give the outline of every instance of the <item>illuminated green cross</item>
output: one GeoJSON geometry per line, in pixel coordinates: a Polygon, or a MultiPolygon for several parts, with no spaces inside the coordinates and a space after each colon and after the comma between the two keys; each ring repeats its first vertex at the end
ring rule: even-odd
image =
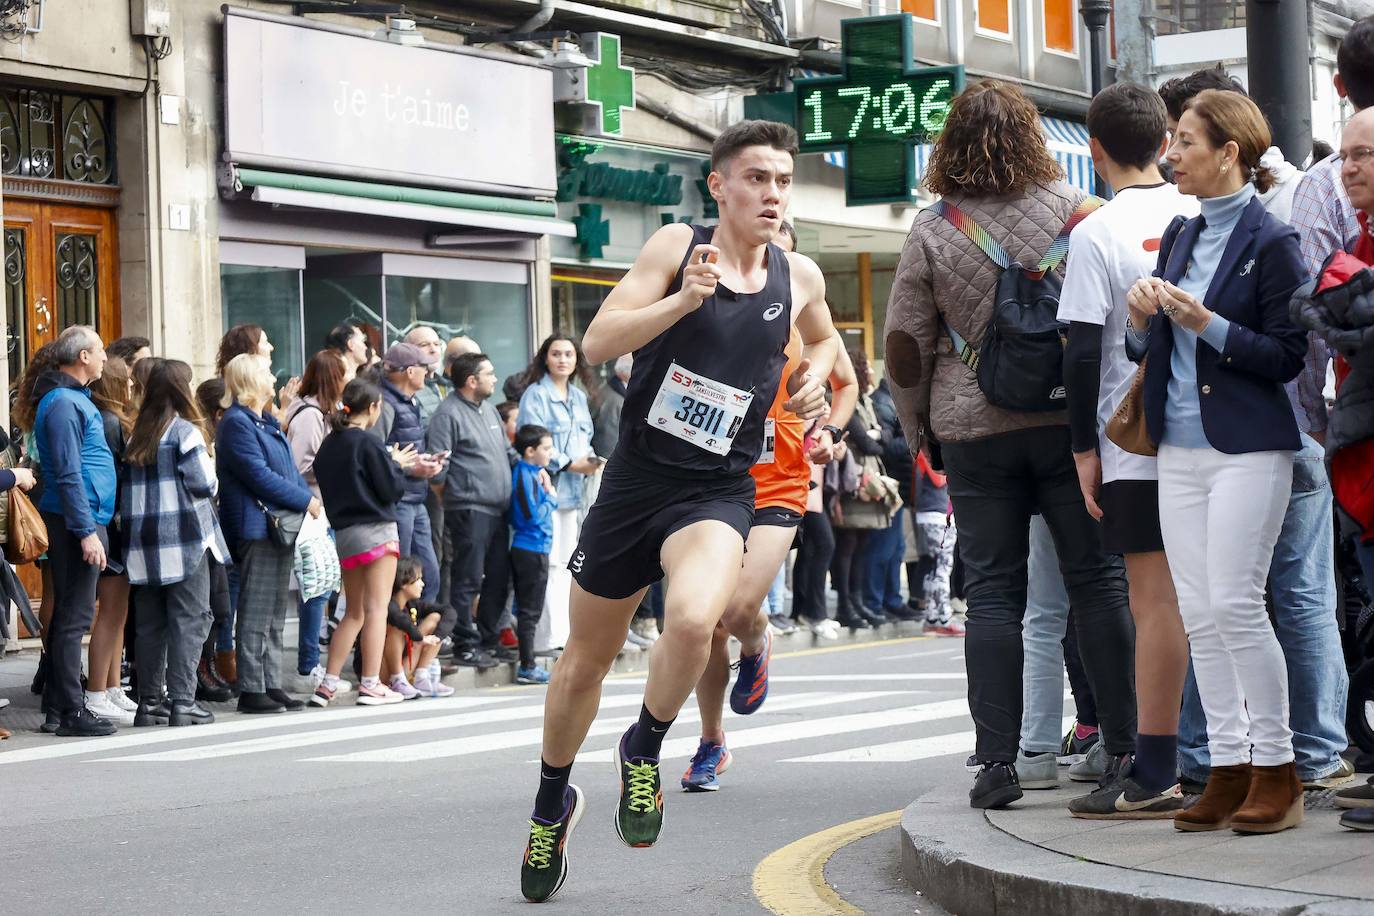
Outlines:
{"type": "Polygon", "coordinates": [[[596,33],[593,48],[588,50],[588,54],[596,63],[586,71],[587,86],[586,91],[587,101],[599,108],[598,125],[602,134],[618,136],[621,132],[623,109],[635,109],[634,80],[634,69],[620,64],[621,50],[620,36],[604,33],[596,33]]]}
{"type": "Polygon", "coordinates": [[[576,238],[580,248],[581,259],[601,259],[604,255],[604,248],[610,241],[610,221],[602,218],[603,207],[598,204],[578,204],[579,215],[572,218],[577,234],[576,238]]]}
{"type": "Polygon", "coordinates": [[[841,150],[846,153],[846,193],[848,205],[910,201],[915,191],[915,145],[930,142],[941,130],[953,98],[963,87],[964,74],[962,66],[919,68],[913,65],[911,15],[909,14],[847,19],[842,22],[842,75],[795,80],[796,118],[802,152],[841,150]]]}

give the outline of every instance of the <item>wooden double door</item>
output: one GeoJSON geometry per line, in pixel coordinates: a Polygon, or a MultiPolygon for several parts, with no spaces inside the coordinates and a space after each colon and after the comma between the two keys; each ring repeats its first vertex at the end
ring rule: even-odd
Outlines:
{"type": "MultiPolygon", "coordinates": [[[[67,327],[78,324],[93,325],[107,342],[118,336],[120,327],[118,260],[115,209],[6,197],[3,201],[4,276],[7,325],[5,339],[10,388],[12,392],[31,354],[67,327]]],[[[43,589],[39,569],[30,563],[17,568],[20,578],[34,602],[41,600],[43,589]]],[[[21,625],[21,635],[29,635],[21,625]]]]}
{"type": "Polygon", "coordinates": [[[8,198],[3,201],[4,219],[4,265],[7,329],[5,342],[11,386],[15,383],[32,353],[69,326],[81,324],[93,325],[108,342],[119,333],[118,249],[114,209],[8,198]]]}

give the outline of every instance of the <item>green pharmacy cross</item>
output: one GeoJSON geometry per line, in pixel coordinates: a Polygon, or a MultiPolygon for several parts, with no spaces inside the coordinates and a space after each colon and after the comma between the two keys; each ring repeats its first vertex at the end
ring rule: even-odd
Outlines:
{"type": "Polygon", "coordinates": [[[617,35],[606,33],[593,33],[584,42],[584,53],[595,62],[586,70],[586,101],[596,108],[595,126],[601,135],[619,136],[622,129],[622,110],[635,109],[634,70],[621,64],[621,38],[617,35]]]}
{"type": "Polygon", "coordinates": [[[846,152],[846,198],[849,205],[913,201],[916,181],[915,146],[930,142],[942,129],[953,97],[964,87],[963,66],[918,68],[913,65],[911,19],[910,14],[844,19],[841,38],[842,75],[795,80],[796,118],[801,152],[842,151],[846,152]]]}

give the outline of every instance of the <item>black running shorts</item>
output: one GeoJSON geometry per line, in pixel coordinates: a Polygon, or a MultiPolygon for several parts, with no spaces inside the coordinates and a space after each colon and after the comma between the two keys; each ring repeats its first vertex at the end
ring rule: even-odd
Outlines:
{"type": "Polygon", "coordinates": [[[1100,487],[1098,503],[1103,515],[1101,522],[1101,537],[1104,550],[1110,554],[1147,553],[1164,550],[1159,517],[1158,482],[1151,480],[1128,480],[1122,479],[1105,483],[1100,487]]]}
{"type": "Polygon", "coordinates": [[[717,520],[729,525],[744,541],[754,520],[755,487],[752,476],[701,481],[669,478],[638,468],[617,457],[606,465],[599,493],[582,526],[579,542],[568,565],[574,579],[588,593],[608,599],[627,598],[664,577],[660,559],[661,548],[669,535],[700,521],[717,520]]]}
{"type": "Polygon", "coordinates": [[[755,510],[752,524],[756,527],[761,526],[771,526],[789,528],[798,528],[801,524],[803,515],[787,507],[775,506],[765,506],[755,510]]]}

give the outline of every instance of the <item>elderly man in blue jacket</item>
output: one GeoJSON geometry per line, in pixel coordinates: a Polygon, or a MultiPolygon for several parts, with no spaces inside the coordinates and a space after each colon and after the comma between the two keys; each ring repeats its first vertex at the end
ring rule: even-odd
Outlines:
{"type": "Polygon", "coordinates": [[[39,377],[32,396],[38,401],[34,422],[37,451],[45,485],[39,508],[49,534],[48,560],[52,565],[54,604],[46,642],[49,666],[43,702],[47,718],[42,730],[62,736],[88,737],[114,734],[116,725],[86,709],[81,683],[81,639],[94,620],[97,581],[106,564],[106,527],[114,514],[117,490],[114,460],[104,435],[101,415],[92,401],[88,385],[100,377],[107,359],[102,341],[90,326],[74,326],[64,330],[55,343],[58,368],[39,377]]]}

